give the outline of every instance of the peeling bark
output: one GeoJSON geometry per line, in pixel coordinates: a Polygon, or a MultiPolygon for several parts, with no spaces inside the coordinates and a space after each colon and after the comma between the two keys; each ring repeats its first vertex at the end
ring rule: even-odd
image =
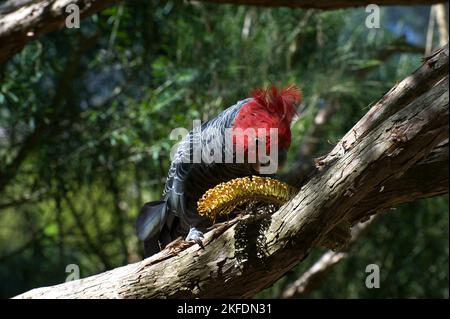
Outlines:
{"type": "MultiPolygon", "coordinates": [[[[449,175],[448,163],[449,159],[449,148],[448,139],[435,148],[426,158],[419,162],[407,171],[403,176],[388,184],[386,188],[374,191],[361,202],[364,206],[357,209],[364,214],[354,219],[358,221],[365,216],[389,210],[394,206],[409,202],[416,199],[440,195],[448,193],[449,175]]],[[[334,267],[348,256],[347,252],[355,241],[377,220],[380,214],[371,217],[365,222],[356,224],[351,230],[351,239],[348,246],[342,251],[329,251],[325,253],[306,271],[296,280],[290,284],[281,292],[280,297],[287,299],[300,298],[306,296],[320,285],[328,274],[334,267]]]]}
{"type": "Polygon", "coordinates": [[[294,198],[272,215],[261,216],[249,215],[237,218],[205,234],[205,250],[200,249],[197,244],[182,248],[172,245],[160,253],[142,261],[87,278],[54,286],[35,289],[18,296],[16,298],[214,298],[251,297],[272,284],[307,256],[311,249],[323,243],[339,225],[355,223],[373,212],[421,197],[448,192],[448,186],[444,186],[439,177],[416,174],[415,168],[441,163],[441,170],[443,161],[422,161],[433,151],[432,159],[441,158],[432,150],[441,148],[442,143],[448,139],[448,75],[441,70],[448,70],[448,45],[424,62],[422,67],[387,93],[343,139],[351,142],[328,155],[319,163],[319,167],[294,198]],[[434,180],[440,180],[435,190],[432,185],[434,180]],[[409,196],[405,188],[415,195],[409,196]],[[324,161],[331,156],[332,160],[324,161]]]}

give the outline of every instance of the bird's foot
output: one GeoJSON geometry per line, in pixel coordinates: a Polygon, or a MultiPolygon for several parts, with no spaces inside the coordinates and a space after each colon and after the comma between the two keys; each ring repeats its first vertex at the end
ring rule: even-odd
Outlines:
{"type": "Polygon", "coordinates": [[[185,240],[188,241],[193,241],[199,245],[203,250],[204,248],[204,244],[203,246],[202,240],[204,237],[203,233],[195,228],[196,227],[192,227],[189,232],[185,240]]]}

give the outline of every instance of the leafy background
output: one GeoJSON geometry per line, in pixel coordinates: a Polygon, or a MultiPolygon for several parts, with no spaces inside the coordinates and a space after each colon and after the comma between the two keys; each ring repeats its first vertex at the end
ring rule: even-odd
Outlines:
{"type": "MultiPolygon", "coordinates": [[[[168,168],[170,150],[176,142],[168,137],[172,129],[178,127],[191,128],[193,119],[206,120],[249,94],[252,89],[272,83],[283,84],[295,83],[301,87],[306,110],[293,127],[294,140],[285,174],[302,156],[302,144],[314,145],[313,151],[302,160],[307,162],[327,152],[340,137],[390,88],[420,65],[423,52],[430,8],[426,6],[381,8],[381,29],[367,29],[364,23],[367,14],[363,8],[329,11],[188,3],[176,1],[127,1],[81,21],[81,29],[66,29],[40,37],[0,68],[0,172],[8,172],[10,179],[0,189],[0,297],[6,298],[36,287],[61,283],[67,278],[66,265],[79,264],[82,278],[142,259],[142,249],[134,234],[134,222],[142,203],[159,198],[168,168]],[[317,113],[332,105],[332,115],[318,130],[315,120],[317,113]],[[17,167],[13,165],[19,154],[23,155],[17,167]]],[[[306,296],[316,298],[448,298],[448,264],[449,246],[448,195],[399,207],[380,218],[353,247],[348,258],[335,267],[318,288],[306,296]],[[381,289],[367,289],[364,284],[366,264],[377,263],[381,270],[381,289]]],[[[308,259],[257,297],[275,298],[326,250],[316,249],[308,259]]]]}

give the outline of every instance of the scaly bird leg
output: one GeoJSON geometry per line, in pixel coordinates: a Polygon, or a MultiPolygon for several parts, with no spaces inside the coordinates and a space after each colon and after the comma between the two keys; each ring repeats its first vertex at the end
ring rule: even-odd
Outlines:
{"type": "Polygon", "coordinates": [[[203,233],[195,228],[196,227],[191,227],[189,232],[185,240],[188,241],[193,241],[199,245],[203,250],[204,248],[204,244],[203,246],[202,240],[204,237],[203,233]]]}

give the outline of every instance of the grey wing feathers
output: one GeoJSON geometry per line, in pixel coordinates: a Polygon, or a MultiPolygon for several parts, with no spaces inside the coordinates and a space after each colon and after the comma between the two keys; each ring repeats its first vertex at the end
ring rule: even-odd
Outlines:
{"type": "MultiPolygon", "coordinates": [[[[170,167],[164,191],[163,192],[163,198],[170,200],[174,204],[170,210],[174,213],[180,209],[185,210],[180,206],[184,202],[182,198],[183,194],[183,186],[184,180],[188,174],[194,154],[193,145],[196,137],[194,135],[191,131],[180,143],[175,154],[170,167]]],[[[238,102],[224,111],[215,118],[208,122],[204,123],[201,127],[201,142],[202,148],[205,147],[204,151],[209,152],[210,150],[209,139],[213,136],[217,137],[217,133],[224,134],[224,129],[228,127],[232,127],[237,114],[243,105],[251,99],[247,99],[238,102]]]]}
{"type": "Polygon", "coordinates": [[[227,151],[222,143],[222,149],[216,142],[224,143],[225,129],[232,127],[239,111],[251,99],[247,99],[238,102],[224,111],[215,118],[201,126],[201,134],[195,134],[191,131],[179,144],[171,164],[163,193],[162,201],[147,203],[141,210],[136,225],[138,236],[144,243],[147,257],[159,251],[160,247],[164,247],[175,238],[188,232],[190,227],[200,225],[205,218],[198,215],[196,209],[196,200],[208,189],[221,182],[237,176],[244,176],[254,173],[249,165],[241,164],[206,163],[202,154],[208,154],[213,150],[220,150],[223,161],[223,155],[227,151]],[[201,153],[194,154],[194,145],[201,145],[201,153]],[[202,162],[193,163],[194,158],[202,162]]]}

